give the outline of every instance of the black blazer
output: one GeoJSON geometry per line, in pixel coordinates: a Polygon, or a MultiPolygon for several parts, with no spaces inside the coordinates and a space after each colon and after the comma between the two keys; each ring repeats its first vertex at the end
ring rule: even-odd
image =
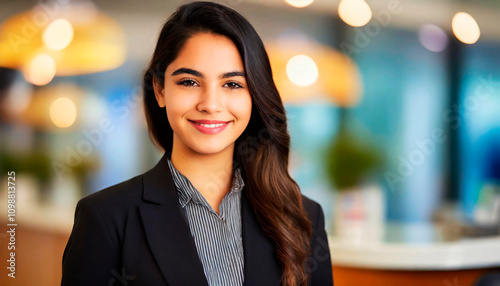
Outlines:
{"type": "MultiPolygon", "coordinates": [[[[153,168],[143,174],[80,199],[76,207],[74,225],[62,258],[62,286],[88,285],[93,286],[121,285],[160,286],[208,286],[201,262],[183,210],[180,206],[174,183],[167,162],[166,153],[153,168]]],[[[244,252],[244,286],[279,286],[282,269],[275,255],[273,243],[262,231],[246,196],[242,194],[241,201],[242,237],[244,252]]],[[[313,233],[311,244],[314,253],[308,260],[312,278],[309,285],[318,286],[333,286],[332,268],[327,237],[324,226],[324,215],[321,206],[316,202],[302,195],[303,202],[309,218],[313,224],[313,233]]]]}

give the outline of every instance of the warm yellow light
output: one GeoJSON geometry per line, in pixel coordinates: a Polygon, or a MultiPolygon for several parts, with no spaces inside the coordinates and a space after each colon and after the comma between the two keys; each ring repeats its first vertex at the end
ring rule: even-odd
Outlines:
{"type": "Polygon", "coordinates": [[[70,44],[73,39],[74,32],[73,27],[70,22],[65,19],[58,19],[51,22],[45,29],[42,36],[42,40],[47,47],[52,50],[61,50],[65,48],[70,44]]]}
{"type": "Polygon", "coordinates": [[[73,101],[66,97],[60,97],[54,101],[50,106],[50,117],[54,125],[61,128],[65,128],[71,126],[75,122],[77,114],[77,110],[75,105],[73,101]]]}
{"type": "Polygon", "coordinates": [[[364,26],[371,20],[372,16],[372,12],[370,6],[363,0],[342,0],[339,5],[338,9],[339,17],[346,23],[351,26],[358,27],[364,26]]]}
{"type": "MultiPolygon", "coordinates": [[[[306,38],[294,37],[287,36],[272,42],[266,43],[266,48],[270,58],[274,81],[284,102],[299,104],[315,99],[326,98],[330,99],[335,105],[345,107],[352,107],[356,105],[361,101],[363,90],[362,82],[360,73],[356,65],[349,57],[330,47],[322,45],[306,38]],[[298,55],[307,55],[311,57],[309,61],[304,61],[314,63],[314,69],[317,69],[317,76],[312,76],[315,78],[312,84],[308,86],[302,86],[292,83],[287,71],[290,59],[298,55]]],[[[315,71],[300,70],[297,74],[299,82],[312,75],[315,71]],[[303,76],[298,74],[303,72],[303,76]]]]}
{"type": "Polygon", "coordinates": [[[123,29],[116,21],[104,14],[100,13],[91,1],[69,1],[73,3],[59,7],[48,7],[44,4],[40,4],[29,10],[6,19],[0,26],[0,66],[15,69],[21,69],[28,65],[34,56],[40,54],[46,54],[52,57],[56,65],[56,76],[71,76],[105,71],[119,67],[126,59],[126,41],[123,29]]]}
{"type": "Polygon", "coordinates": [[[453,32],[457,39],[464,43],[469,44],[474,44],[479,39],[480,35],[480,30],[478,25],[474,18],[470,14],[463,12],[459,12],[453,17],[452,22],[452,28],[453,32]]]}
{"type": "MultiPolygon", "coordinates": [[[[57,83],[35,88],[28,105],[22,112],[15,117],[15,119],[27,125],[42,129],[48,132],[64,132],[91,125],[84,125],[89,122],[83,119],[83,114],[93,107],[81,108],[85,105],[89,95],[94,96],[94,95],[73,84],[67,83],[57,83]],[[71,117],[77,117],[69,128],[60,128],[69,125],[69,122],[72,122],[71,117]],[[68,104],[68,99],[74,104],[68,104]],[[64,119],[64,116],[68,116],[68,119],[64,119]],[[60,98],[67,98],[61,100],[60,98]]],[[[102,113],[99,108],[94,108],[92,111],[96,118],[92,119],[97,120],[102,117],[102,113]]],[[[95,120],[91,123],[95,125],[95,120]]]]}
{"type": "Polygon", "coordinates": [[[298,8],[302,8],[307,6],[314,2],[312,1],[314,0],[285,0],[285,2],[294,7],[298,8]]]}
{"type": "Polygon", "coordinates": [[[296,55],[288,61],[286,68],[286,73],[291,82],[297,85],[302,87],[309,86],[316,82],[318,78],[318,69],[316,64],[313,59],[305,55],[296,55]]]}
{"type": "Polygon", "coordinates": [[[30,62],[27,68],[23,73],[26,80],[31,83],[35,85],[39,85],[40,86],[45,85],[52,81],[56,73],[56,66],[54,61],[52,57],[46,54],[42,54],[34,57],[30,62]]]}

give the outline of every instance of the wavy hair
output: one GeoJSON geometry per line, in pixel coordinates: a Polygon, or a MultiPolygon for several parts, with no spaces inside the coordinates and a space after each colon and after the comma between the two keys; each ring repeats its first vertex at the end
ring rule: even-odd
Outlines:
{"type": "Polygon", "coordinates": [[[232,40],[239,52],[245,69],[247,84],[251,95],[253,108],[248,126],[235,143],[233,161],[242,167],[242,175],[246,184],[246,194],[264,233],[274,241],[275,254],[282,268],[282,285],[307,285],[309,268],[306,262],[311,252],[310,241],[312,233],[312,227],[302,203],[302,198],[298,184],[291,177],[288,171],[290,144],[290,136],[288,132],[286,114],[281,98],[273,80],[269,59],[263,43],[257,33],[248,21],[236,11],[226,6],[212,2],[200,1],[182,5],[171,15],[162,27],[155,50],[143,78],[144,106],[150,137],[157,146],[167,152],[171,152],[173,144],[173,131],[168,121],[164,108],[160,108],[154,95],[153,77],[158,84],[164,85],[165,70],[175,59],[188,39],[198,33],[211,33],[225,36],[232,40]]]}

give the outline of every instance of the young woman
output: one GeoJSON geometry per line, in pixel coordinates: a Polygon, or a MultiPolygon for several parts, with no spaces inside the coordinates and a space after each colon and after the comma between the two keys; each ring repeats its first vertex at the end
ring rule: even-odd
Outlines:
{"type": "Polygon", "coordinates": [[[144,76],[144,100],[146,116],[151,138],[165,153],[155,167],[143,174],[85,197],[77,203],[74,226],[63,256],[62,285],[229,285],[303,285],[326,286],[334,285],[323,211],[319,204],[303,195],[288,171],[290,139],[284,107],[273,80],[269,60],[262,41],[248,21],[231,8],[211,2],[194,2],[179,7],[163,26],[151,61],[144,76]]]}

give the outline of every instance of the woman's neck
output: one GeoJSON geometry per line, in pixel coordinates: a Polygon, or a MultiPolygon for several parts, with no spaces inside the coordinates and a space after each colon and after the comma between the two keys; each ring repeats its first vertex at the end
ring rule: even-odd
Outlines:
{"type": "Polygon", "coordinates": [[[174,142],[170,160],[175,168],[187,178],[188,178],[194,187],[201,193],[214,209],[218,213],[218,206],[226,194],[230,189],[232,185],[233,175],[233,160],[234,144],[228,147],[222,151],[216,154],[203,154],[195,152],[181,144],[175,144],[175,140],[174,142]]]}

